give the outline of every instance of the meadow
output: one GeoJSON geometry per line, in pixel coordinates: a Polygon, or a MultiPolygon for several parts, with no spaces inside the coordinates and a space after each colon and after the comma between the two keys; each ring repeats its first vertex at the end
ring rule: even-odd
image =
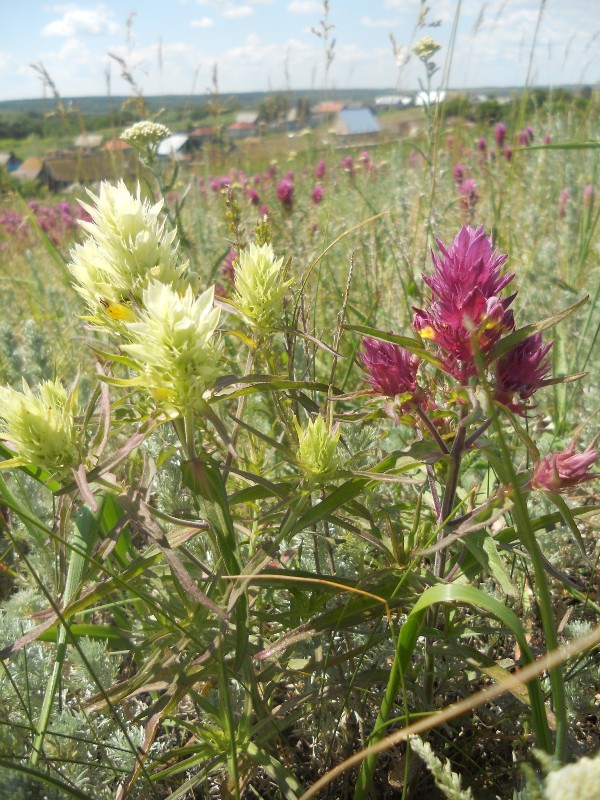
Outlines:
{"type": "Polygon", "coordinates": [[[8,182],[0,203],[1,299],[0,388],[0,593],[0,799],[211,798],[493,798],[526,800],[597,797],[600,607],[596,417],[600,404],[600,246],[599,103],[537,103],[525,92],[498,119],[475,123],[433,105],[418,118],[391,121],[386,139],[343,143],[321,128],[293,139],[268,139],[179,168],[155,158],[161,125],[144,123],[129,132],[144,164],[140,185],[100,185],[63,196],[22,197],[8,182]]]}

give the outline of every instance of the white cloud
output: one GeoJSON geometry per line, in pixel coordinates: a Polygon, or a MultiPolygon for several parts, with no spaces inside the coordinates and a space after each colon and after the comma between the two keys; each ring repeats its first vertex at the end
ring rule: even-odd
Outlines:
{"type": "Polygon", "coordinates": [[[13,73],[18,62],[16,60],[11,54],[4,52],[0,51],[0,76],[5,77],[3,76],[9,77],[13,73]]]}
{"type": "Polygon", "coordinates": [[[315,0],[293,0],[288,5],[288,10],[290,13],[305,14],[315,14],[319,13],[323,10],[323,6],[315,0]]]}
{"type": "Polygon", "coordinates": [[[115,34],[119,30],[119,26],[110,19],[113,12],[104,5],[100,4],[94,8],[80,8],[76,6],[54,6],[53,11],[62,13],[62,17],[51,22],[43,28],[41,35],[71,38],[81,35],[115,34]]]}
{"type": "Polygon", "coordinates": [[[210,17],[204,17],[200,19],[194,19],[189,22],[191,27],[204,29],[209,28],[214,26],[214,20],[210,17]]]}
{"type": "Polygon", "coordinates": [[[374,28],[391,28],[395,27],[400,24],[400,20],[397,19],[393,20],[388,19],[376,20],[370,18],[366,16],[361,19],[361,24],[367,27],[374,28]]]}
{"type": "Polygon", "coordinates": [[[246,5],[240,6],[231,6],[227,8],[222,11],[222,15],[224,18],[233,19],[248,17],[253,15],[254,11],[251,7],[246,5]]]}

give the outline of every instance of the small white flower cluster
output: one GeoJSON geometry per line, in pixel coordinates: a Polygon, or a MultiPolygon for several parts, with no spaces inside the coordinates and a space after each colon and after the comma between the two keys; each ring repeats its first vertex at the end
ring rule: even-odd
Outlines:
{"type": "Polygon", "coordinates": [[[441,44],[435,40],[429,35],[424,36],[414,45],[412,49],[419,59],[426,61],[432,57],[437,52],[441,49],[441,44]]]}
{"type": "Polygon", "coordinates": [[[171,135],[171,131],[164,124],[148,121],[141,121],[129,127],[122,133],[120,138],[138,150],[153,149],[164,139],[171,135]]]}

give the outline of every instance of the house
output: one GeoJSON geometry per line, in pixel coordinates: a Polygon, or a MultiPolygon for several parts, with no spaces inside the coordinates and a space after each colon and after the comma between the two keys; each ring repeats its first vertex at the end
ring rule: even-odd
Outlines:
{"type": "Polygon", "coordinates": [[[20,180],[36,180],[38,179],[43,168],[43,160],[37,157],[32,156],[25,159],[13,173],[14,177],[20,180]]]}
{"type": "Polygon", "coordinates": [[[236,114],[234,123],[239,123],[248,124],[252,126],[257,126],[258,122],[259,116],[258,112],[240,112],[236,114]]]}
{"type": "Polygon", "coordinates": [[[101,151],[118,152],[124,151],[132,149],[132,146],[125,141],[119,138],[112,138],[105,143],[100,149],[101,151]]]}
{"type": "Polygon", "coordinates": [[[337,114],[333,127],[333,131],[340,136],[361,136],[374,134],[378,134],[381,129],[378,121],[370,108],[345,108],[337,114]]]}
{"type": "Polygon", "coordinates": [[[98,134],[81,134],[74,139],[74,143],[75,147],[82,149],[94,149],[99,147],[102,142],[102,136],[98,134]]]}
{"type": "Polygon", "coordinates": [[[188,133],[190,149],[193,150],[200,150],[205,143],[216,142],[219,140],[218,130],[214,128],[206,126],[202,126],[194,129],[188,133]]]}
{"type": "Polygon", "coordinates": [[[247,122],[239,121],[241,122],[235,122],[227,127],[227,131],[230,137],[239,139],[257,136],[259,131],[257,125],[247,122]]]}
{"type": "Polygon", "coordinates": [[[169,136],[164,139],[159,143],[156,151],[158,156],[164,158],[169,158],[176,161],[184,161],[190,152],[190,145],[189,138],[187,134],[176,133],[169,136]]]}
{"type": "Polygon", "coordinates": [[[325,101],[320,103],[312,109],[312,113],[321,117],[331,117],[342,111],[346,106],[346,102],[336,101],[325,101]]]}
{"type": "Polygon", "coordinates": [[[415,102],[415,106],[420,107],[427,106],[442,102],[446,99],[447,92],[443,90],[426,92],[428,91],[421,91],[416,95],[415,102]]]}
{"type": "Polygon", "coordinates": [[[124,153],[98,152],[93,154],[75,153],[65,153],[45,158],[39,180],[47,185],[52,190],[58,190],[78,183],[82,183],[87,185],[104,180],[114,180],[118,178],[134,178],[137,174],[137,155],[133,151],[124,153]]]}
{"type": "Polygon", "coordinates": [[[388,95],[375,98],[375,107],[384,109],[389,108],[394,108],[396,109],[406,107],[412,104],[413,98],[407,95],[388,95]]]}
{"type": "Polygon", "coordinates": [[[134,179],[137,175],[137,156],[134,151],[125,153],[98,152],[94,153],[71,152],[53,153],[41,159],[33,157],[26,159],[14,173],[15,177],[22,180],[37,180],[53,191],[61,190],[78,183],[89,185],[104,180],[114,180],[121,178],[134,179]]]}
{"type": "Polygon", "coordinates": [[[22,161],[11,151],[7,152],[0,152],[0,167],[1,167],[10,172],[13,172],[21,165],[22,161]]]}

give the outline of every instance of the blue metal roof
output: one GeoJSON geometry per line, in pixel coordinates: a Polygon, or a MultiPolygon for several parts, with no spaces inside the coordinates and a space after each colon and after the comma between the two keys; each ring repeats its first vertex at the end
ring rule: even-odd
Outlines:
{"type": "Polygon", "coordinates": [[[380,126],[378,121],[370,109],[366,108],[361,108],[357,109],[345,109],[339,112],[339,120],[344,128],[346,129],[345,133],[349,135],[369,134],[380,132],[380,126]]]}

